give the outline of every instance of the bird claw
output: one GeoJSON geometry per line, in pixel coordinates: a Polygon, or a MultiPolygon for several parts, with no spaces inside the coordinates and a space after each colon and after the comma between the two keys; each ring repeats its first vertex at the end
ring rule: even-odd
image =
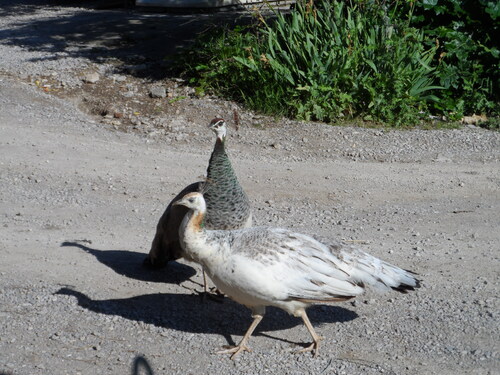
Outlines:
{"type": "Polygon", "coordinates": [[[218,351],[217,354],[232,354],[230,358],[232,360],[240,353],[244,351],[251,352],[252,350],[244,344],[239,344],[241,345],[233,346],[224,346],[229,349],[218,351]]]}
{"type": "Polygon", "coordinates": [[[313,342],[308,346],[302,349],[295,352],[295,354],[303,353],[308,352],[312,352],[315,354],[313,354],[315,358],[318,356],[319,352],[319,345],[320,341],[324,339],[323,337],[319,337],[318,340],[313,342]]]}
{"type": "Polygon", "coordinates": [[[310,352],[308,351],[314,352],[314,357],[317,357],[318,355],[319,349],[317,344],[313,342],[308,346],[295,352],[295,354],[305,353],[306,352],[310,352]]]}
{"type": "Polygon", "coordinates": [[[215,302],[219,303],[223,303],[224,301],[224,295],[216,291],[216,293],[213,293],[205,291],[200,292],[200,291],[195,290],[196,293],[201,297],[203,302],[204,302],[208,299],[210,299],[215,302]]]}

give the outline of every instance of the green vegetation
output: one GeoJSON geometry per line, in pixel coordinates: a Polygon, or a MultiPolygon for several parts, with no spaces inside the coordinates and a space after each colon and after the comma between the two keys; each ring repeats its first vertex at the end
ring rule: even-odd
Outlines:
{"type": "Polygon", "coordinates": [[[463,115],[484,114],[494,118],[500,116],[500,53],[498,39],[500,32],[500,5],[499,1],[477,0],[426,0],[415,2],[413,10],[407,2],[404,12],[412,12],[412,25],[425,31],[427,44],[433,44],[439,46],[432,65],[436,67],[437,83],[444,87],[438,94],[439,100],[434,103],[434,112],[446,114],[449,118],[459,120],[463,115]]]}
{"type": "Polygon", "coordinates": [[[301,119],[331,122],[354,118],[384,123],[397,126],[418,124],[432,114],[458,120],[465,114],[479,113],[495,116],[499,116],[499,53],[492,38],[498,27],[499,6],[485,0],[473,1],[447,0],[440,1],[426,0],[418,2],[352,1],[339,2],[323,0],[314,2],[314,7],[298,2],[294,11],[288,14],[277,13],[273,19],[265,21],[261,16],[254,26],[219,31],[203,38],[182,57],[182,66],[186,69],[185,73],[197,87],[197,93],[212,92],[244,103],[250,108],[269,114],[284,115],[301,119]],[[483,12],[468,13],[464,4],[471,2],[483,12]],[[490,17],[490,24],[477,23],[486,17],[490,17]]]}
{"type": "Polygon", "coordinates": [[[174,98],[169,100],[168,102],[169,104],[173,104],[179,101],[183,100],[187,98],[186,96],[176,96],[178,97],[174,97],[174,98]]]}

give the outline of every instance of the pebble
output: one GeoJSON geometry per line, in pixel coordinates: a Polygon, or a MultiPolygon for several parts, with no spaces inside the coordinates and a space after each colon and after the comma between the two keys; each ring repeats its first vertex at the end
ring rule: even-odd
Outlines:
{"type": "Polygon", "coordinates": [[[149,93],[152,98],[165,98],[167,95],[166,88],[162,86],[154,86],[150,89],[150,93],[149,93]]]}
{"type": "Polygon", "coordinates": [[[115,75],[117,74],[113,75],[112,76],[113,81],[118,82],[125,82],[127,79],[127,77],[123,75],[115,75]]]}
{"type": "Polygon", "coordinates": [[[83,82],[87,83],[94,84],[98,82],[100,78],[99,74],[94,72],[95,73],[90,73],[86,74],[83,78],[83,82]]]}
{"type": "Polygon", "coordinates": [[[278,150],[280,150],[284,147],[279,143],[272,143],[270,146],[275,149],[278,150]]]}

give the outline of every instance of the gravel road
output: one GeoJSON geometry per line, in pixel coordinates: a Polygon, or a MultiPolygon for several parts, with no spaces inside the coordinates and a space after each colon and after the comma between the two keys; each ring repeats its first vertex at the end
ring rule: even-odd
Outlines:
{"type": "MultiPolygon", "coordinates": [[[[198,16],[141,13],[137,10],[99,10],[57,6],[41,1],[7,1],[0,8],[0,374],[130,374],[134,357],[143,356],[157,374],[498,374],[499,366],[500,133],[473,127],[434,131],[400,131],[338,127],[266,118],[214,98],[190,98],[169,107],[154,119],[116,130],[109,121],[81,110],[82,96],[88,95],[81,77],[86,71],[109,72],[110,61],[98,59],[104,52],[121,60],[135,44],[95,50],[96,36],[60,39],[49,24],[75,25],[108,20],[110,29],[138,19],[175,20],[179,26],[198,16]],[[232,119],[227,149],[240,180],[252,201],[256,224],[289,227],[301,232],[352,241],[371,254],[418,273],[423,287],[410,294],[368,292],[355,301],[310,307],[309,316],[318,333],[325,338],[318,358],[293,353],[311,338],[300,320],[272,307],[250,341],[251,351],[233,360],[213,353],[224,345],[238,343],[251,321],[249,310],[225,298],[222,303],[200,300],[201,274],[199,265],[182,261],[155,272],[141,266],[153,237],[156,223],[172,196],[205,173],[214,138],[205,126],[215,114],[232,119]],[[55,95],[35,81],[51,76],[64,83],[55,95]],[[238,131],[232,118],[235,108],[239,111],[238,131]]],[[[160,82],[121,71],[128,83],[142,88],[160,82]]],[[[139,88],[133,100],[151,100],[139,88]]],[[[159,56],[150,53],[144,63],[157,63],[159,56]]]]}

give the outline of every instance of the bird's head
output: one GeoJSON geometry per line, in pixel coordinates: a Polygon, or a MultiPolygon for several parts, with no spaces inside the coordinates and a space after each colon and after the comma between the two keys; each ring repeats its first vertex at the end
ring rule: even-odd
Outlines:
{"type": "Polygon", "coordinates": [[[206,204],[203,196],[202,193],[197,192],[193,192],[185,195],[179,200],[178,200],[172,204],[175,205],[181,205],[186,207],[194,211],[197,211],[203,213],[206,211],[206,204]]]}
{"type": "Polygon", "coordinates": [[[216,135],[218,139],[223,140],[224,140],[226,136],[227,130],[226,122],[221,118],[216,118],[212,120],[208,126],[216,135]]]}

